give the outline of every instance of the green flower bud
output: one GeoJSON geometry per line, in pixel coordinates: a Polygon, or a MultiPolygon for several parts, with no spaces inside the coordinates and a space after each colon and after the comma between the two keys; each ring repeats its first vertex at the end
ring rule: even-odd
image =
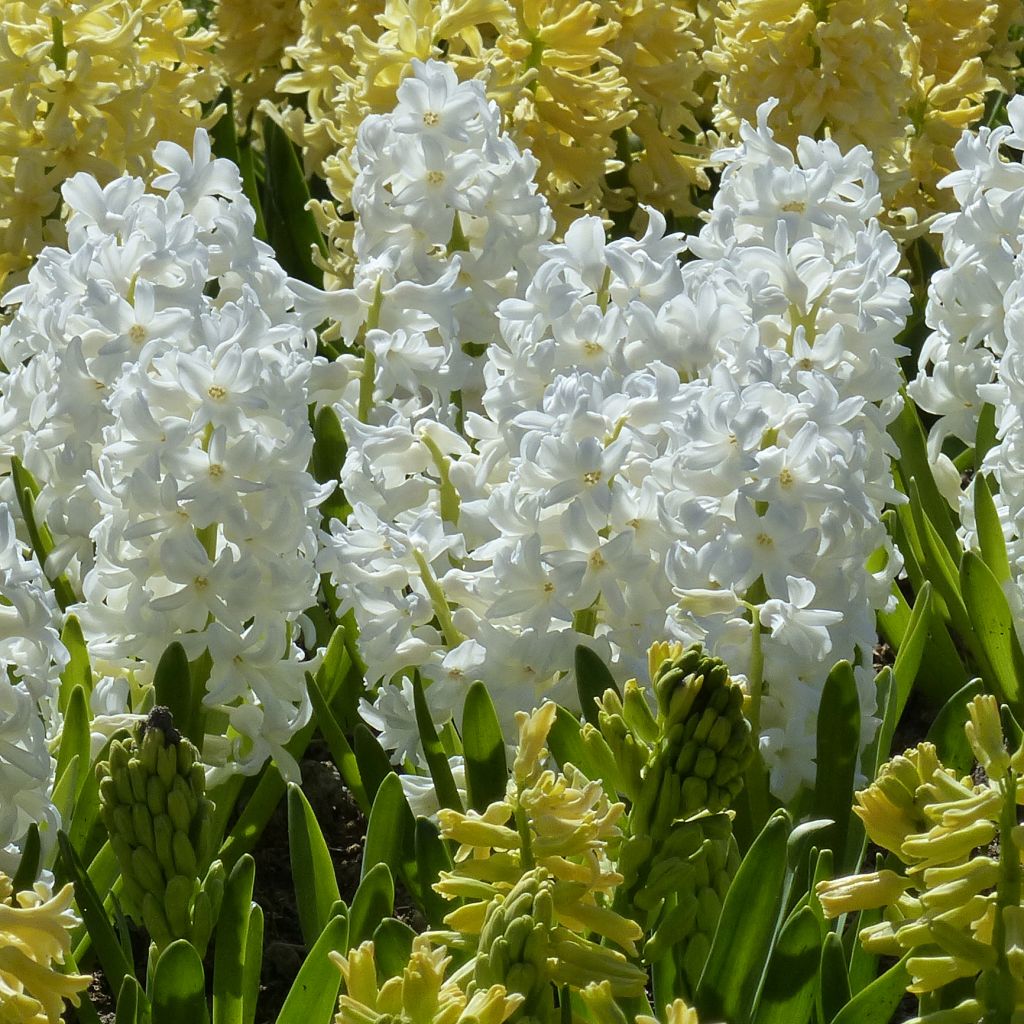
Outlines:
{"type": "MultiPolygon", "coordinates": [[[[112,845],[123,878],[126,909],[136,922],[145,926],[159,947],[176,938],[187,938],[193,930],[193,892],[198,889],[202,862],[193,839],[203,836],[208,847],[212,844],[209,800],[205,799],[203,767],[195,747],[178,733],[166,708],[156,708],[131,739],[111,743],[109,760],[97,766],[102,817],[110,832],[112,845]]],[[[216,915],[210,912],[210,928],[216,915]]],[[[207,911],[213,910],[207,897],[207,911]]]]}

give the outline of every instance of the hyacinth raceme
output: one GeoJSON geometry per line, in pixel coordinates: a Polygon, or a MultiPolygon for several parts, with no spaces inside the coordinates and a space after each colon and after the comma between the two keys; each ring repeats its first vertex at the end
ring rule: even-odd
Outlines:
{"type": "MultiPolygon", "coordinates": [[[[576,221],[561,244],[543,245],[529,258],[509,247],[487,252],[489,261],[537,269],[501,279],[514,293],[496,305],[497,338],[485,352],[479,402],[464,382],[459,396],[428,381],[413,402],[376,360],[373,403],[362,404],[352,381],[336,405],[350,444],[340,483],[354,509],[347,523],[333,522],[320,562],[357,618],[371,685],[416,666],[428,682],[427,701],[441,725],[474,678],[485,679],[510,739],[515,713],[548,695],[569,705],[576,700],[571,675],[576,645],[593,646],[623,679],[644,674],[643,651],[669,628],[687,643],[700,641],[747,682],[776,792],[791,796],[812,770],[819,697],[830,667],[841,657],[858,664],[865,742],[875,726],[870,662],[875,611],[885,605],[899,562],[879,518],[883,503],[899,499],[890,479],[887,425],[899,410],[898,335],[909,311],[909,289],[897,276],[899,249],[876,219],[882,207],[868,151],[801,139],[796,155],[773,140],[764,107],[757,127],[743,126],[741,147],[720,154],[728,163],[709,223],[696,238],[671,235],[653,210],[644,236],[608,242],[596,217],[576,221]],[[864,562],[881,548],[885,565],[869,574],[864,562]],[[686,248],[699,258],[680,264],[686,248]]],[[[388,318],[388,359],[440,359],[459,344],[431,345],[398,329],[404,318],[458,338],[464,313],[450,287],[382,278],[371,260],[388,318]]],[[[369,715],[399,762],[419,749],[408,684],[384,685],[369,715]]],[[[346,329],[353,338],[371,298],[358,290],[331,297],[341,311],[357,311],[346,329]]],[[[438,90],[450,75],[430,63],[413,73],[438,90]]],[[[371,153],[377,127],[362,135],[356,161],[371,153]]],[[[471,203],[473,190],[452,188],[448,204],[471,203]]],[[[473,85],[464,82],[444,93],[454,105],[473,85]]],[[[445,273],[456,277],[457,251],[448,255],[445,273]]]]}
{"type": "Polygon", "coordinates": [[[303,34],[286,52],[285,65],[292,68],[277,85],[280,92],[304,97],[303,109],[286,107],[275,114],[305,153],[307,168],[324,177],[339,208],[327,220],[335,233],[344,230],[336,215],[346,213],[356,169],[352,161],[359,127],[367,115],[387,113],[394,106],[397,86],[409,72],[409,61],[445,56],[463,80],[479,78],[503,112],[513,139],[540,162],[538,181],[562,229],[579,213],[629,209],[638,199],[682,215],[694,212],[691,186],[708,184],[702,170],[708,153],[694,142],[699,129],[693,113],[700,103],[696,88],[702,72],[697,4],[687,0],[664,3],[641,0],[618,4],[571,0],[394,0],[346,5],[345,14],[323,0],[302,0],[303,34]]]}
{"type": "Polygon", "coordinates": [[[205,773],[195,746],[175,729],[169,709],[157,706],[138,728],[136,738],[112,741],[108,760],[97,763],[102,818],[121,871],[124,906],[137,922],[144,925],[160,949],[183,937],[203,950],[216,920],[216,906],[208,890],[219,886],[198,887],[211,857],[213,804],[205,797],[205,773]]]}
{"type": "Polygon", "coordinates": [[[125,172],[149,178],[154,169],[153,152],[158,139],[187,144],[197,123],[209,124],[216,114],[203,121],[203,106],[215,98],[220,87],[211,52],[213,34],[198,27],[198,12],[176,0],[134,4],[124,0],[72,3],[16,0],[4,3],[0,39],[4,70],[0,85],[0,281],[13,272],[24,272],[45,243],[64,243],[59,212],[61,183],[77,172],[88,172],[105,184],[125,172]]]}
{"type": "Polygon", "coordinates": [[[55,894],[41,881],[31,889],[14,894],[11,879],[0,870],[0,1019],[6,1024],[57,1024],[62,1019],[66,1000],[78,1007],[81,993],[92,979],[88,976],[62,972],[58,969],[71,949],[71,931],[79,922],[71,908],[73,889],[69,883],[55,894]]]}
{"type": "Polygon", "coordinates": [[[47,742],[59,729],[61,718],[58,706],[59,673],[68,662],[68,654],[58,636],[59,612],[52,591],[34,556],[19,541],[9,509],[0,505],[0,595],[4,600],[0,612],[0,665],[3,677],[0,681],[0,870],[14,870],[19,860],[19,848],[30,825],[38,824],[45,849],[52,848],[60,818],[50,799],[55,765],[47,742]]]}
{"type": "Polygon", "coordinates": [[[211,720],[203,755],[208,765],[233,765],[254,773],[273,753],[287,772],[295,767],[282,746],[309,717],[297,620],[315,598],[316,507],[327,492],[306,472],[312,445],[307,406],[315,340],[311,326],[295,308],[303,303],[266,246],[253,238],[254,215],[234,164],[211,159],[209,139],[199,128],[192,155],[173,143],[158,144],[154,161],[165,169],[148,193],[142,179],[124,176],[103,187],[91,175],[77,174],[66,183],[68,249],[47,248],[33,268],[26,283],[6,295],[18,311],[0,334],[0,360],[11,370],[0,378],[0,441],[8,458],[16,456],[36,481],[35,515],[53,537],[45,568],[51,580],[63,573],[74,594],[96,674],[116,680],[123,712],[128,679],[145,686],[166,646],[179,639],[193,661],[209,649],[212,662],[204,703],[211,720]]]}
{"type": "Polygon", "coordinates": [[[908,990],[922,996],[922,1012],[911,1024],[968,1024],[1017,1020],[1024,1009],[1024,966],[1020,957],[1024,916],[1021,875],[1024,829],[1018,822],[1024,747],[1011,752],[1006,749],[997,700],[986,694],[968,704],[967,739],[985,777],[980,783],[944,768],[931,744],[923,744],[884,766],[875,782],[857,797],[856,813],[863,819],[870,840],[894,854],[904,870],[886,869],[820,883],[817,893],[827,916],[876,907],[885,908],[882,920],[861,930],[860,941],[870,953],[900,957],[910,953],[906,966],[912,980],[908,990]]]}
{"type": "Polygon", "coordinates": [[[960,169],[946,179],[961,209],[938,220],[936,230],[942,234],[945,267],[936,271],[929,288],[927,320],[932,329],[921,350],[918,376],[907,388],[920,407],[937,416],[928,436],[929,453],[950,500],[959,504],[966,544],[976,546],[972,487],[961,493],[959,476],[942,449],[952,439],[974,447],[983,405],[993,406],[996,442],[986,453],[979,468],[996,482],[995,503],[1004,531],[1013,582],[1007,593],[1019,621],[1024,605],[1021,570],[1024,565],[1024,532],[1019,525],[1024,507],[1024,478],[1022,474],[1024,383],[1024,191],[1024,169],[1014,157],[1024,150],[1024,98],[1014,97],[1007,107],[1010,125],[964,134],[955,152],[960,169]]]}
{"type": "Polygon", "coordinates": [[[820,135],[826,130],[843,149],[862,143],[873,150],[887,208],[895,219],[913,226],[949,205],[936,185],[950,168],[950,151],[960,132],[983,114],[986,91],[998,88],[1013,93],[1021,62],[1013,39],[1024,17],[1016,0],[876,0],[866,3],[847,0],[825,4],[796,0],[729,0],[715,20],[716,42],[705,61],[718,76],[714,116],[717,129],[733,135],[766,95],[779,98],[787,119],[778,128],[782,142],[792,143],[801,135],[820,135]]]}

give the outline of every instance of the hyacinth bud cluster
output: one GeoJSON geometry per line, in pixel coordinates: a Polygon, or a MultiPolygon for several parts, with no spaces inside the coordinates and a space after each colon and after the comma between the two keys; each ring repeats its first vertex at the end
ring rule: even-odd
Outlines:
{"type": "Polygon", "coordinates": [[[704,965],[730,883],[740,863],[728,807],[743,786],[743,773],[753,752],[751,726],[742,713],[743,689],[729,677],[726,665],[695,646],[684,650],[679,644],[654,644],[649,652],[650,674],[658,706],[654,716],[634,680],[621,701],[609,689],[601,700],[600,724],[618,764],[634,762],[639,749],[647,754],[635,784],[628,821],[629,836],[622,844],[617,866],[624,880],[616,894],[616,907],[642,921],[649,936],[642,953],[649,963],[672,953],[678,960],[679,975],[692,992],[704,965]],[[611,711],[617,703],[622,713],[611,711]]]}
{"type": "MultiPolygon", "coordinates": [[[[865,744],[877,726],[870,661],[876,611],[886,606],[900,561],[879,518],[885,502],[900,500],[890,478],[887,427],[900,408],[897,336],[909,312],[909,288],[898,278],[899,248],[877,221],[882,203],[868,150],[802,139],[795,154],[772,139],[766,104],[755,127],[743,126],[740,147],[719,154],[727,164],[708,225],[694,238],[671,234],[653,210],[644,236],[607,241],[599,220],[584,217],[526,261],[497,234],[486,259],[504,266],[537,265],[532,273],[508,276],[493,298],[497,330],[473,374],[484,386],[477,405],[464,375],[458,395],[434,384],[421,388],[414,403],[391,400],[398,375],[430,381],[411,353],[447,352],[397,331],[400,324],[461,322],[459,290],[425,287],[421,277],[392,282],[376,273],[375,294],[336,293],[337,320],[355,339],[367,308],[387,309],[387,330],[396,345],[373,356],[373,403],[353,380],[335,406],[350,445],[340,481],[353,509],[347,522],[333,521],[319,563],[358,622],[369,683],[384,683],[366,715],[398,762],[420,756],[410,688],[389,683],[411,667],[420,670],[435,723],[443,726],[475,678],[486,679],[509,740],[517,712],[546,696],[572,706],[574,652],[581,643],[608,661],[619,679],[643,674],[642,651],[667,631],[726,660],[755,696],[756,723],[774,791],[785,799],[810,780],[821,689],[836,659],[856,664],[865,744]],[[879,550],[881,567],[869,573],[864,564],[879,550]]],[[[405,128],[424,136],[418,96],[438,96],[428,111],[441,114],[480,93],[432,63],[416,66],[395,113],[369,122],[356,150],[360,168],[405,128]]],[[[474,185],[460,184],[452,163],[440,188],[449,207],[473,203],[474,185]]],[[[399,189],[412,232],[431,192],[399,189]]],[[[523,201],[540,201],[513,176],[523,201]]],[[[372,351],[383,321],[365,335],[372,351]]],[[[496,192],[490,209],[506,209],[496,192]]]]}
{"type": "Polygon", "coordinates": [[[922,1013],[913,1024],[973,1024],[993,1020],[1016,1020],[1024,1010],[1024,966],[1020,953],[1024,922],[1024,894],[1020,883],[1024,836],[1017,812],[1024,769],[1024,746],[1008,751],[995,698],[983,695],[972,700],[964,732],[984,775],[980,783],[944,768],[931,744],[923,744],[884,766],[876,782],[857,796],[856,812],[863,820],[870,840],[895,855],[896,867],[820,883],[817,893],[827,916],[876,907],[884,907],[882,920],[861,930],[860,939],[867,952],[900,958],[910,953],[905,965],[913,981],[907,990],[925,997],[922,1013]]]}
{"type": "Polygon", "coordinates": [[[223,883],[223,870],[213,871],[200,887],[212,855],[212,804],[205,795],[205,772],[195,746],[175,729],[168,709],[157,707],[139,727],[137,737],[112,742],[108,760],[97,763],[101,802],[101,815],[121,870],[124,903],[129,914],[147,930],[160,949],[177,939],[186,938],[199,948],[204,949],[216,920],[223,883]]]}
{"type": "MultiPolygon", "coordinates": [[[[50,580],[62,575],[74,598],[94,670],[101,680],[115,680],[121,705],[108,711],[127,711],[127,677],[146,685],[164,649],[178,639],[194,661],[208,649],[212,663],[204,706],[217,717],[202,750],[208,764],[254,772],[274,753],[286,771],[295,767],[282,747],[310,715],[296,621],[316,595],[316,507],[327,492],[306,472],[313,444],[307,406],[316,343],[300,299],[268,247],[254,238],[255,212],[244,195],[238,170],[227,160],[212,159],[208,135],[197,129],[192,155],[173,143],[158,144],[154,159],[164,170],[148,193],[142,179],[124,176],[103,187],[90,175],[78,174],[65,183],[68,248],[48,248],[31,269],[28,282],[5,296],[17,310],[0,334],[0,443],[35,482],[34,516],[49,539],[44,568],[50,580]]],[[[0,492],[13,508],[15,483],[7,476],[0,492]]]]}

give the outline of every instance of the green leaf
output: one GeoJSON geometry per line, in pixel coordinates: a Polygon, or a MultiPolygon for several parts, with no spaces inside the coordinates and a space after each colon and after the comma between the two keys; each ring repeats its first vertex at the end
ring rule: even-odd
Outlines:
{"type": "Polygon", "coordinates": [[[401,975],[403,970],[408,966],[415,932],[409,925],[393,917],[387,917],[379,924],[373,933],[372,940],[374,944],[376,965],[382,977],[387,978],[401,975]]]}
{"type": "Polygon", "coordinates": [[[619,694],[619,689],[609,669],[602,658],[594,650],[582,645],[576,645],[574,662],[577,688],[583,720],[588,721],[595,725],[598,723],[596,702],[600,701],[607,689],[611,689],[619,694]]]}
{"type": "Polygon", "coordinates": [[[832,1019],[831,1024],[889,1024],[894,1013],[911,981],[905,964],[914,951],[910,951],[895,965],[856,994],[832,1019]]]}
{"type": "Polygon", "coordinates": [[[312,254],[314,248],[326,257],[327,247],[312,215],[306,207],[310,200],[309,191],[295,146],[273,119],[267,117],[264,121],[264,150],[266,162],[266,177],[263,195],[268,237],[279,262],[289,274],[317,287],[323,286],[323,273],[315,263],[312,254]]]}
{"type": "MultiPolygon", "coordinates": [[[[177,729],[195,743],[197,738],[193,735],[191,718],[192,710],[192,678],[190,664],[184,648],[179,642],[175,641],[168,646],[160,658],[155,672],[154,683],[157,704],[167,707],[171,712],[177,729]]],[[[201,746],[202,736],[197,745],[201,746]]]]}
{"type": "Polygon", "coordinates": [[[117,996],[115,1019],[115,1024],[143,1024],[147,1017],[146,1009],[148,1002],[137,980],[131,976],[126,976],[123,981],[117,996]]]}
{"type": "Polygon", "coordinates": [[[413,686],[415,715],[421,743],[440,806],[462,812],[463,808],[446,753],[438,737],[426,700],[421,678],[417,670],[413,675],[413,686]]]}
{"type": "Polygon", "coordinates": [[[569,762],[581,770],[589,779],[598,779],[601,773],[582,738],[580,722],[572,713],[559,705],[548,737],[547,744],[552,755],[561,768],[569,762]]]}
{"type": "Polygon", "coordinates": [[[361,870],[361,878],[365,878],[379,864],[387,865],[392,875],[402,875],[415,878],[415,853],[413,847],[415,822],[397,774],[390,772],[383,781],[374,799],[368,821],[361,870]]]}
{"type": "Polygon", "coordinates": [[[915,481],[911,486],[911,511],[921,544],[924,560],[923,567],[945,609],[952,627],[966,640],[970,640],[970,621],[960,592],[959,575],[959,562],[962,556],[962,549],[958,546],[955,554],[951,554],[943,545],[934,525],[925,513],[915,481]]]}
{"type": "Polygon", "coordinates": [[[255,236],[262,241],[268,241],[256,184],[251,143],[248,138],[242,140],[238,139],[235,127],[235,115],[232,91],[225,87],[216,101],[218,105],[223,104],[227,109],[211,130],[212,148],[215,156],[230,160],[238,166],[242,178],[243,190],[253,207],[256,217],[254,232],[255,236]]]}
{"type": "Polygon", "coordinates": [[[898,462],[900,475],[909,497],[912,484],[916,482],[924,513],[933,524],[943,545],[951,556],[957,557],[960,546],[950,508],[937,487],[931,469],[925,435],[916,407],[904,391],[903,395],[904,401],[900,414],[888,430],[899,446],[900,454],[898,462]]]}
{"type": "Polygon", "coordinates": [[[89,656],[79,620],[74,614],[68,614],[65,619],[61,634],[61,640],[69,654],[69,661],[60,675],[59,707],[62,712],[66,711],[73,690],[76,685],[82,686],[88,696],[92,691],[93,681],[89,656]]]}
{"type": "Polygon", "coordinates": [[[225,886],[216,931],[213,984],[213,1024],[244,1024],[244,988],[245,964],[255,872],[255,862],[251,856],[245,854],[234,866],[225,886]]]}
{"type": "Polygon", "coordinates": [[[760,987],[784,909],[784,887],[787,865],[787,844],[790,832],[790,820],[785,811],[775,811],[745,856],[727,893],[710,951],[695,992],[695,1004],[700,1015],[708,1020],[723,1019],[732,1024],[748,1024],[756,995],[760,987]]]}
{"type": "Polygon", "coordinates": [[[984,475],[979,473],[973,479],[973,496],[975,527],[983,560],[997,581],[1001,584],[1011,579],[1011,571],[1002,527],[989,484],[984,475]]]}
{"type": "Polygon", "coordinates": [[[793,915],[782,928],[772,954],[755,1017],[756,1024],[807,1024],[814,1006],[822,943],[822,934],[818,920],[810,908],[804,907],[793,915]]]}
{"type": "Polygon", "coordinates": [[[291,783],[288,787],[288,820],[290,860],[296,895],[298,915],[303,936],[307,949],[311,949],[329,920],[332,906],[340,897],[334,866],[326,843],[310,804],[298,786],[291,783]]]}
{"type": "Polygon", "coordinates": [[[86,690],[80,685],[76,685],[72,691],[64,721],[58,753],[55,777],[55,785],[59,785],[71,763],[76,759],[79,767],[79,782],[74,786],[73,797],[77,797],[83,786],[85,776],[88,772],[90,764],[91,718],[86,690]]]}
{"type": "Polygon", "coordinates": [[[985,672],[986,664],[982,664],[982,675],[1000,701],[1019,709],[1024,691],[1024,654],[1017,639],[1012,613],[998,581],[986,564],[976,553],[969,551],[964,554],[961,566],[961,587],[977,642],[985,653],[989,673],[985,672]]]}
{"type": "Polygon", "coordinates": [[[508,769],[504,739],[490,695],[483,682],[477,681],[470,686],[464,705],[461,732],[464,749],[468,803],[473,810],[483,812],[490,803],[504,799],[508,777],[508,769]]]}
{"type": "Polygon", "coordinates": [[[244,952],[242,956],[243,971],[242,982],[242,1024],[254,1024],[259,996],[263,955],[264,915],[259,904],[251,904],[244,952]]]}
{"type": "Polygon", "coordinates": [[[132,967],[118,941],[104,908],[103,903],[83,865],[64,832],[58,831],[58,842],[62,862],[68,879],[73,883],[76,901],[83,921],[112,990],[119,990],[124,978],[133,974],[132,967]]]}
{"type": "MultiPolygon", "coordinates": [[[[341,470],[347,451],[347,443],[338,416],[330,406],[324,406],[318,413],[314,422],[314,441],[310,465],[310,469],[314,477],[319,483],[336,482],[340,481],[341,470]]],[[[320,511],[323,522],[328,525],[334,517],[345,523],[351,508],[339,484],[335,489],[320,505],[320,511]]]]}
{"type": "Polygon", "coordinates": [[[823,688],[817,721],[816,775],[813,804],[814,817],[832,819],[833,823],[826,831],[820,843],[833,849],[840,871],[846,866],[847,841],[859,751],[861,726],[860,703],[853,668],[849,662],[840,660],[831,671],[823,688]]]}
{"type": "Polygon", "coordinates": [[[153,975],[152,1014],[153,1024],[180,1024],[184,1021],[194,1024],[209,1024],[209,1015],[205,987],[205,977],[202,962],[197,951],[187,940],[182,939],[171,943],[160,955],[153,975]]]}
{"type": "Polygon", "coordinates": [[[41,858],[41,845],[39,829],[38,825],[34,821],[28,828],[22,844],[22,850],[18,867],[11,881],[13,892],[18,893],[32,887],[37,878],[42,865],[41,858]]]}
{"type": "Polygon", "coordinates": [[[935,745],[939,756],[945,766],[962,775],[970,772],[974,765],[974,755],[964,734],[964,723],[968,717],[967,705],[974,697],[983,693],[984,688],[980,679],[974,679],[954,694],[938,713],[928,731],[926,739],[935,745]]]}
{"type": "Polygon", "coordinates": [[[852,993],[845,952],[842,941],[837,933],[831,931],[826,934],[822,949],[820,971],[820,983],[818,987],[819,1013],[823,1024],[831,1024],[838,1013],[852,998],[852,993]]]}
{"type": "Polygon", "coordinates": [[[386,776],[392,772],[392,767],[388,756],[373,733],[360,721],[354,728],[354,751],[368,800],[373,803],[379,788],[386,776]]]}
{"type": "Polygon", "coordinates": [[[368,815],[370,808],[370,802],[363,784],[356,757],[341,728],[338,724],[316,680],[307,673],[306,677],[307,689],[314,711],[315,720],[321,735],[326,743],[343,781],[352,794],[363,813],[368,815]]]}
{"type": "Polygon", "coordinates": [[[364,875],[353,899],[348,924],[348,939],[350,949],[371,938],[378,923],[394,913],[394,884],[392,874],[386,863],[377,863],[364,875]]]}
{"type": "Polygon", "coordinates": [[[979,416],[976,432],[976,437],[974,453],[974,464],[976,469],[980,469],[987,454],[998,441],[997,430],[995,420],[995,407],[989,403],[984,403],[982,407],[979,416]]]}
{"type": "Polygon", "coordinates": [[[459,905],[459,900],[447,900],[434,891],[433,886],[439,879],[442,871],[450,871],[454,868],[451,855],[436,826],[428,819],[420,817],[415,820],[414,843],[419,891],[415,894],[429,925],[434,928],[441,928],[444,917],[459,905]]]}
{"type": "Polygon", "coordinates": [[[928,638],[932,607],[931,597],[932,588],[930,583],[926,583],[916,596],[912,613],[902,642],[896,656],[892,671],[895,682],[894,694],[896,698],[895,717],[898,722],[905,707],[921,664],[928,638]]]}
{"type": "Polygon", "coordinates": [[[330,919],[299,971],[277,1019],[277,1024],[330,1024],[335,1010],[342,979],[339,971],[329,956],[331,951],[344,952],[348,925],[344,917],[339,916],[330,919]]]}

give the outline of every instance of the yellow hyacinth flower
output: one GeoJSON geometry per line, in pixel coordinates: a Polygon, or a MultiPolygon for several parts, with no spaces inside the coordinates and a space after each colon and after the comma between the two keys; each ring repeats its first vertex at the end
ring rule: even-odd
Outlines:
{"type": "Polygon", "coordinates": [[[54,896],[42,882],[30,890],[14,895],[11,880],[0,871],[0,1020],[5,1024],[56,1024],[61,1018],[65,999],[79,1006],[79,993],[85,989],[91,980],[88,976],[61,973],[54,965],[62,964],[70,949],[70,931],[78,922],[70,908],[73,891],[70,883],[54,896]]]}
{"type": "Polygon", "coordinates": [[[210,125],[216,114],[202,119],[202,105],[214,99],[220,87],[211,52],[213,33],[198,29],[198,14],[177,0],[100,0],[87,4],[19,0],[3,3],[0,39],[0,284],[8,274],[23,271],[46,242],[60,243],[59,187],[68,176],[84,170],[106,182],[125,172],[148,177],[153,169],[152,154],[156,141],[169,140],[188,145],[197,124],[210,125]]]}
{"type": "Polygon", "coordinates": [[[219,0],[214,11],[214,26],[217,36],[216,53],[225,84],[231,87],[236,115],[242,120],[263,98],[280,99],[276,87],[282,72],[281,66],[286,48],[298,40],[302,27],[301,9],[295,0],[219,0]]]}

